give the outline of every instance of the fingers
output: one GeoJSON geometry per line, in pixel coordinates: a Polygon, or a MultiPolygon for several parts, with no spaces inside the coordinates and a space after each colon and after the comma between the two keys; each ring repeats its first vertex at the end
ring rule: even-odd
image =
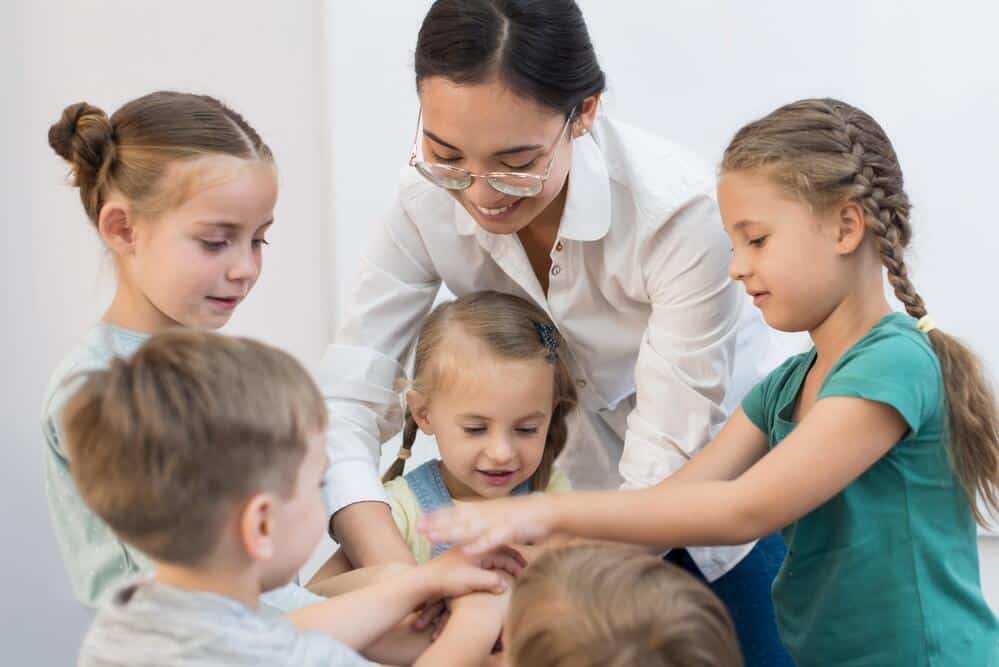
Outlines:
{"type": "Polygon", "coordinates": [[[479,565],[485,569],[503,571],[514,577],[519,577],[523,570],[527,565],[527,561],[520,552],[507,546],[503,546],[498,549],[486,553],[482,558],[479,565]]]}
{"type": "Polygon", "coordinates": [[[423,608],[415,619],[412,625],[414,629],[419,631],[426,628],[446,611],[443,600],[429,601],[423,608]]]}
{"type": "Polygon", "coordinates": [[[436,641],[443,632],[450,617],[450,611],[446,610],[433,621],[434,627],[431,637],[431,641],[436,641]]]}

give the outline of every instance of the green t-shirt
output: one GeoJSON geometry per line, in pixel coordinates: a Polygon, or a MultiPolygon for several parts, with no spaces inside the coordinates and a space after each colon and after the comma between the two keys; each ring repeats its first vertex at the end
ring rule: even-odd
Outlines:
{"type": "MultiPolygon", "coordinates": [[[[946,415],[940,366],[927,336],[916,329],[913,320],[902,313],[888,314],[834,364],[819,391],[818,400],[832,396],[858,397],[891,405],[909,425],[909,431],[886,455],[834,497],[782,530],[789,552],[772,588],[780,635],[799,667],[813,665],[886,666],[999,665],[999,627],[980,590],[976,526],[966,498],[949,462],[945,433],[946,415]]],[[[794,429],[793,411],[807,373],[816,357],[815,349],[787,360],[749,393],[741,404],[746,415],[766,434],[774,448],[794,429]]]]}

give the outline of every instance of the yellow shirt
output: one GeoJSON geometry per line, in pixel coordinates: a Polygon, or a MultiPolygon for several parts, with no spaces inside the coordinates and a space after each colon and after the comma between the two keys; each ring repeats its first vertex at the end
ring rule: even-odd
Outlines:
{"type": "MultiPolygon", "coordinates": [[[[418,563],[422,564],[432,558],[433,546],[426,537],[417,530],[418,521],[423,513],[418,500],[402,475],[384,485],[389,501],[393,518],[399,530],[418,563]]],[[[560,471],[554,469],[545,492],[558,492],[572,490],[568,478],[560,471]]]]}

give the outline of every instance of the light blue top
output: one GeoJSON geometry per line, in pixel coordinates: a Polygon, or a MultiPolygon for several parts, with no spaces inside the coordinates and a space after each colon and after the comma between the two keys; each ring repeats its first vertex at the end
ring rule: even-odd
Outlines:
{"type": "MultiPolygon", "coordinates": [[[[151,563],[142,553],[118,540],[111,530],[85,503],[79,495],[70,471],[68,459],[63,447],[62,410],[81,380],[80,373],[108,368],[113,357],[129,357],[149,336],[101,322],[91,328],[81,343],[65,358],[52,375],[48,385],[42,411],[42,426],[45,442],[43,450],[45,486],[52,521],[60,551],[75,596],[84,605],[94,608],[101,606],[112,591],[137,574],[151,569],[151,563]]],[[[294,610],[323,599],[296,585],[292,584],[264,595],[261,600],[282,610],[294,610]]]]}
{"type": "Polygon", "coordinates": [[[319,631],[300,631],[283,615],[267,608],[251,609],[235,600],[211,593],[178,589],[148,578],[124,585],[98,613],[81,647],[78,665],[82,667],[214,667],[218,666],[257,667],[284,665],[299,667],[365,667],[373,664],[342,643],[319,631]]]}

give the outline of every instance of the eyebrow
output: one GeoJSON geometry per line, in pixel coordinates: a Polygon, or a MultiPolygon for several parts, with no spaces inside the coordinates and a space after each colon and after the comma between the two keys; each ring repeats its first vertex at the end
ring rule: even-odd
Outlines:
{"type": "MultiPolygon", "coordinates": [[[[493,152],[493,156],[501,156],[542,149],[544,146],[537,144],[523,144],[493,152]]],[[[445,141],[425,128],[422,133],[434,142],[455,151],[462,152],[461,149],[445,141]]]]}
{"type": "MultiPolygon", "coordinates": [[[[458,415],[459,418],[466,419],[479,419],[485,421],[492,421],[492,419],[483,415],[472,413],[464,413],[458,415]]],[[[521,421],[529,419],[541,418],[547,415],[544,411],[537,411],[518,418],[516,421],[521,421]]]]}
{"type": "Polygon", "coordinates": [[[745,226],[753,224],[763,224],[758,221],[746,219],[743,219],[733,224],[732,229],[739,229],[745,226]]]}
{"type": "MultiPolygon", "coordinates": [[[[236,230],[240,229],[244,226],[239,223],[228,221],[222,221],[207,220],[203,221],[198,221],[197,224],[208,227],[215,227],[230,230],[236,230]]],[[[268,227],[273,224],[274,220],[273,217],[257,228],[257,232],[268,227]]]]}

